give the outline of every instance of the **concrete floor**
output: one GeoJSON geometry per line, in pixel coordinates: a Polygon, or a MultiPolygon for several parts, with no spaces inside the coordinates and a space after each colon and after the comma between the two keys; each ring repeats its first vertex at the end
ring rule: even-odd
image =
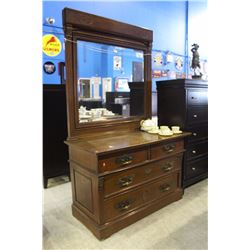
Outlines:
{"type": "Polygon", "coordinates": [[[58,185],[53,185],[44,191],[43,230],[43,249],[109,249],[169,249],[173,250],[186,249],[197,249],[202,250],[207,248],[207,192],[208,181],[204,180],[186,189],[182,200],[171,204],[150,215],[122,230],[114,234],[110,237],[103,241],[97,240],[88,229],[72,216],[71,211],[72,196],[71,195],[71,183],[66,183],[58,185]]]}

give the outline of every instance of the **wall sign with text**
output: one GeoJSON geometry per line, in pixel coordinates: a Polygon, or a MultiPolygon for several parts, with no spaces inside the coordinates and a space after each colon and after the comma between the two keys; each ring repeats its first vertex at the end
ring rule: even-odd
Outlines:
{"type": "Polygon", "coordinates": [[[62,50],[62,46],[60,41],[55,35],[51,34],[47,34],[43,36],[42,45],[43,46],[42,49],[43,51],[47,56],[54,57],[60,54],[61,50],[62,50]]]}

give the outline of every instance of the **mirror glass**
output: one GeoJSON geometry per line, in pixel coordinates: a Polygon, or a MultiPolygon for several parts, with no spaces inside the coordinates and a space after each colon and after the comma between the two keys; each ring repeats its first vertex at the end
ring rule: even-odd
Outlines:
{"type": "Polygon", "coordinates": [[[77,40],[77,85],[78,111],[79,123],[84,123],[100,121],[108,121],[114,119],[118,119],[144,115],[144,55],[143,51],[106,44],[77,40]]]}

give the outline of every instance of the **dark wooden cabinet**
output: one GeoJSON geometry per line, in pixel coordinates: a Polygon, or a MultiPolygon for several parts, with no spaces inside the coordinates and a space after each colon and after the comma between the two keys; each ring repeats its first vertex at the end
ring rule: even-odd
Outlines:
{"type": "Polygon", "coordinates": [[[44,187],[47,188],[48,179],[54,177],[62,175],[69,175],[68,153],[68,149],[64,142],[67,137],[67,128],[66,105],[66,100],[65,85],[44,84],[43,87],[43,173],[44,187]]]}
{"type": "Polygon", "coordinates": [[[179,125],[183,131],[189,131],[193,134],[185,139],[185,147],[187,151],[184,155],[183,168],[183,187],[186,187],[197,182],[205,178],[208,176],[208,158],[207,160],[208,152],[208,108],[207,81],[192,79],[176,79],[178,80],[159,81],[157,82],[158,104],[158,119],[159,125],[179,125]]]}
{"type": "Polygon", "coordinates": [[[129,82],[130,94],[130,115],[133,116],[139,116],[144,114],[144,82],[129,82]]]}

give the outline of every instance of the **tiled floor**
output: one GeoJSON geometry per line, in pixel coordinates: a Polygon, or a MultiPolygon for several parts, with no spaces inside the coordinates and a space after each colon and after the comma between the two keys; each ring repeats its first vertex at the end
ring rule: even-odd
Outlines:
{"type": "Polygon", "coordinates": [[[208,181],[204,180],[186,189],[182,200],[171,204],[152,214],[122,230],[114,234],[110,237],[103,241],[97,240],[88,229],[72,216],[71,211],[71,205],[72,201],[71,192],[71,182],[58,185],[51,185],[50,188],[44,190],[43,235],[44,249],[131,249],[167,249],[171,250],[178,249],[207,249],[207,191],[208,181]]]}

